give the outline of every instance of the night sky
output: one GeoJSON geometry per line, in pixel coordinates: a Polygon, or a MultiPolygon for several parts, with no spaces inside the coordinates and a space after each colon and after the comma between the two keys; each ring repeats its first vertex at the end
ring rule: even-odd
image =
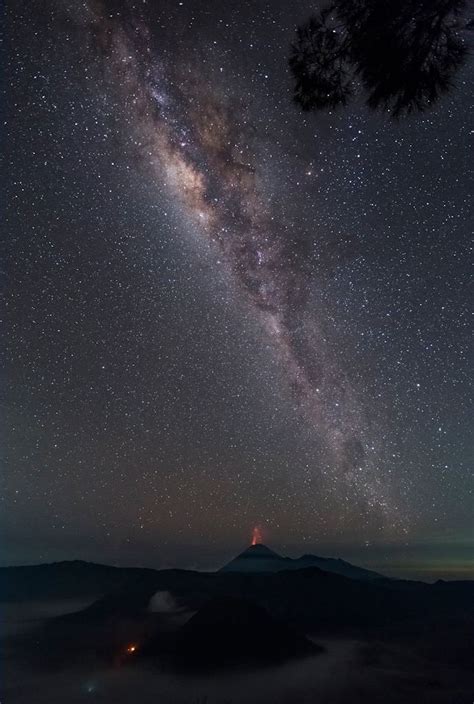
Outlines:
{"type": "Polygon", "coordinates": [[[431,111],[395,121],[356,102],[335,114],[304,115],[293,105],[287,59],[296,26],[310,15],[313,3],[253,0],[39,1],[10,1],[6,11],[6,69],[2,115],[5,162],[1,169],[7,204],[2,243],[5,343],[2,349],[3,460],[1,525],[4,565],[78,558],[124,565],[214,568],[248,544],[254,526],[260,526],[265,543],[290,555],[312,552],[343,557],[390,572],[452,576],[473,575],[473,485],[470,417],[468,290],[472,137],[472,61],[461,71],[456,88],[431,111]]]}

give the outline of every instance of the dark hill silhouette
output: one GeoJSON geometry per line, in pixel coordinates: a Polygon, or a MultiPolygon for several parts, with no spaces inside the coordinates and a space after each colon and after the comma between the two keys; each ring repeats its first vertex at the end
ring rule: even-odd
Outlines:
{"type": "MultiPolygon", "coordinates": [[[[263,608],[250,600],[225,596],[212,598],[180,628],[170,647],[168,642],[166,656],[175,667],[205,671],[228,667],[273,665],[293,658],[313,655],[323,650],[283,623],[276,620],[263,608]]],[[[159,638],[155,643],[150,643],[144,650],[145,655],[164,654],[163,639],[159,638]]]]}
{"type": "Polygon", "coordinates": [[[0,601],[16,601],[44,599],[57,599],[81,597],[97,597],[115,592],[132,593],[148,587],[152,594],[158,580],[169,574],[171,582],[179,585],[182,577],[186,580],[190,574],[200,574],[184,570],[157,570],[146,568],[123,568],[83,561],[73,560],[32,566],[4,567],[0,568],[0,601]]]}
{"type": "Polygon", "coordinates": [[[122,588],[129,588],[135,581],[142,581],[157,572],[151,569],[120,568],[77,560],[30,566],[8,567],[0,568],[0,600],[7,601],[16,601],[45,598],[49,599],[97,596],[122,588]]]}

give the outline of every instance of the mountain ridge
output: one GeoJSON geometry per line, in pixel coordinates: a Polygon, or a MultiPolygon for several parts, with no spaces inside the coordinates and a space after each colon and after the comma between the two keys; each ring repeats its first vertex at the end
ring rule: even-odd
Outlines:
{"type": "Polygon", "coordinates": [[[319,569],[355,579],[373,580],[380,579],[389,579],[383,575],[374,571],[354,565],[340,558],[328,558],[310,554],[305,554],[297,558],[282,556],[261,543],[257,543],[248,547],[242,552],[221,568],[217,572],[276,572],[288,570],[303,569],[309,567],[318,567],[319,569]]]}

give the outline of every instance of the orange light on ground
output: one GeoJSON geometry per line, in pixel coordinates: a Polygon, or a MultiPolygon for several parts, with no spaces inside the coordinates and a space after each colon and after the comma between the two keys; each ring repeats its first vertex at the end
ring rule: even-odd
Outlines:
{"type": "Polygon", "coordinates": [[[137,646],[134,644],[130,644],[127,648],[126,650],[128,654],[132,654],[137,651],[137,646]]]}

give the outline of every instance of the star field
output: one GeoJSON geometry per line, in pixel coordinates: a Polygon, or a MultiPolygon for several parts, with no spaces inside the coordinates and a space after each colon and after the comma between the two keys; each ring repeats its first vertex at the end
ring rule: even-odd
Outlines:
{"type": "Polygon", "coordinates": [[[3,351],[2,391],[5,421],[2,528],[8,541],[5,563],[80,557],[118,563],[210,566],[246,541],[255,524],[276,548],[323,551],[339,544],[369,560],[371,546],[456,545],[456,554],[473,538],[469,367],[470,142],[473,135],[470,61],[453,89],[434,110],[396,122],[359,104],[333,114],[303,115],[291,104],[287,57],[294,27],[312,11],[309,3],[191,2],[47,2],[40,12],[21,2],[7,7],[4,183],[8,205],[3,235],[6,344],[3,351]]]}

